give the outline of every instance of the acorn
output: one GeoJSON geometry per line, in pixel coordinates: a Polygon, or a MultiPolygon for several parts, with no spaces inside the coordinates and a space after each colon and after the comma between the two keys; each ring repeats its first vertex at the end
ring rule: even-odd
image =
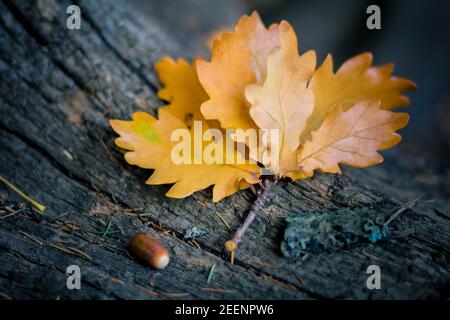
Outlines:
{"type": "Polygon", "coordinates": [[[153,238],[147,235],[143,234],[139,234],[134,236],[130,242],[130,249],[135,256],[145,264],[157,269],[161,269],[165,268],[168,264],[170,259],[168,251],[160,241],[153,238]]]}

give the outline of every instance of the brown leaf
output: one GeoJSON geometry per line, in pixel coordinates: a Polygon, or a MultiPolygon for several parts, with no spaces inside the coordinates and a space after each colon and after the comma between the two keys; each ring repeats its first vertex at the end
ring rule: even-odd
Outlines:
{"type": "Polygon", "coordinates": [[[408,113],[396,113],[380,109],[380,102],[363,101],[358,103],[347,111],[344,111],[343,107],[337,105],[328,113],[319,129],[311,133],[311,139],[305,142],[299,153],[299,160],[298,164],[302,169],[306,177],[313,175],[313,170],[318,169],[324,172],[340,173],[339,163],[361,168],[377,164],[384,160],[377,150],[389,148],[400,142],[401,138],[395,131],[406,126],[409,120],[408,113]]]}

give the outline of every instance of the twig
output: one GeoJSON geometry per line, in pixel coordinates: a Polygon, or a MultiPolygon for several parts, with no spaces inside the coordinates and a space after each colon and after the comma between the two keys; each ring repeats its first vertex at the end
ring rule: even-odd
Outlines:
{"type": "Polygon", "coordinates": [[[71,254],[75,254],[70,250],[65,248],[51,243],[48,243],[47,245],[54,248],[66,253],[71,254]]]}
{"type": "Polygon", "coordinates": [[[125,284],[122,280],[112,277],[111,279],[111,283],[116,284],[125,285],[125,284]]]}
{"type": "Polygon", "coordinates": [[[114,157],[111,152],[108,148],[104,141],[101,138],[100,141],[102,145],[107,152],[110,158],[110,159],[114,160],[114,157]]]}
{"type": "Polygon", "coordinates": [[[19,231],[19,233],[20,233],[29,239],[40,245],[41,247],[45,244],[43,242],[35,238],[27,233],[23,231],[19,231]]]}
{"type": "Polygon", "coordinates": [[[218,212],[214,212],[217,216],[223,223],[227,228],[227,229],[231,230],[231,228],[228,223],[218,212]]]}
{"type": "Polygon", "coordinates": [[[305,281],[300,275],[296,274],[296,277],[301,285],[304,285],[305,283],[305,281]]]}
{"type": "Polygon", "coordinates": [[[25,208],[21,208],[23,209],[19,209],[10,213],[0,217],[1,220],[8,218],[12,216],[25,210],[27,209],[25,208]]]}
{"type": "Polygon", "coordinates": [[[157,297],[158,295],[157,293],[151,290],[137,284],[134,284],[135,288],[136,288],[151,297],[157,297]]]}
{"type": "Polygon", "coordinates": [[[262,261],[256,258],[252,258],[254,259],[249,260],[249,262],[255,264],[263,266],[267,268],[272,269],[274,268],[274,266],[268,263],[262,261]]]}
{"type": "Polygon", "coordinates": [[[404,204],[394,213],[393,213],[385,223],[385,225],[388,225],[403,212],[414,207],[419,199],[423,196],[421,195],[415,199],[404,204]]]}
{"type": "Polygon", "coordinates": [[[50,221],[55,221],[59,219],[64,216],[68,215],[69,213],[70,212],[66,212],[61,214],[51,218],[50,221]]]}
{"type": "Polygon", "coordinates": [[[195,238],[194,238],[189,241],[197,247],[197,248],[201,250],[201,248],[199,244],[198,243],[195,238]]]}
{"type": "Polygon", "coordinates": [[[92,260],[92,257],[87,254],[79,249],[75,248],[76,247],[66,246],[66,248],[78,254],[84,258],[89,261],[92,260]]]}
{"type": "Polygon", "coordinates": [[[134,213],[136,213],[142,216],[149,216],[152,214],[148,213],[149,214],[140,213],[143,211],[142,208],[122,208],[122,211],[125,213],[131,213],[129,212],[134,213]]]}
{"type": "Polygon", "coordinates": [[[153,214],[149,213],[142,213],[128,212],[124,211],[123,214],[125,215],[139,217],[144,217],[153,216],[153,214]]]}
{"type": "Polygon", "coordinates": [[[14,191],[23,198],[32,204],[35,208],[39,210],[40,213],[44,213],[46,208],[41,204],[31,198],[14,185],[1,176],[0,177],[0,181],[6,185],[8,187],[14,191]]]}
{"type": "Polygon", "coordinates": [[[260,187],[256,192],[256,198],[251,207],[249,213],[246,218],[244,222],[241,226],[235,233],[232,239],[227,241],[225,244],[225,248],[230,252],[230,258],[232,265],[234,262],[235,252],[245,233],[255,219],[257,213],[261,211],[264,207],[267,201],[270,197],[272,189],[278,181],[277,179],[273,179],[267,178],[259,185],[260,187]]]}
{"type": "Polygon", "coordinates": [[[184,297],[189,296],[189,293],[187,292],[175,293],[160,291],[159,294],[170,297],[184,297]]]}

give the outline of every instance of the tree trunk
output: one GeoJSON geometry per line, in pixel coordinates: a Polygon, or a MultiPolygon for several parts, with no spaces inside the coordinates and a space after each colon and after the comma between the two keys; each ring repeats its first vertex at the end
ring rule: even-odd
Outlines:
{"type": "Polygon", "coordinates": [[[223,299],[400,298],[448,298],[450,278],[450,217],[448,199],[450,195],[449,174],[413,155],[395,155],[383,166],[365,170],[347,170],[344,175],[317,174],[314,178],[297,182],[280,181],[268,206],[259,213],[239,247],[233,265],[222,245],[244,220],[253,199],[250,190],[242,191],[216,204],[211,201],[211,189],[180,200],[164,197],[169,186],[150,186],[143,184],[150,172],[127,164],[114,144],[115,135],[107,123],[108,119],[128,119],[135,110],[154,113],[161,104],[155,95],[159,85],[152,65],[163,56],[192,57],[195,53],[185,52],[169,34],[160,27],[158,21],[116,1],[78,1],[82,14],[81,30],[67,30],[66,23],[68,1],[0,1],[0,174],[47,208],[44,216],[21,204],[23,200],[5,186],[0,188],[0,297],[16,299],[56,298],[71,299],[223,299]],[[282,240],[286,213],[301,210],[317,211],[370,206],[374,210],[397,206],[425,192],[417,206],[402,213],[392,224],[405,232],[405,236],[373,244],[362,244],[353,249],[312,255],[306,260],[292,261],[282,257],[279,247],[282,240]],[[140,264],[128,253],[127,245],[131,237],[140,232],[147,233],[161,240],[171,252],[171,263],[162,271],[154,271],[140,264]],[[69,290],[66,286],[66,267],[77,264],[81,270],[81,290],[69,290]],[[381,290],[369,290],[366,285],[368,265],[380,265],[381,273],[381,290]],[[209,233],[194,242],[183,238],[184,232],[194,226],[209,233]],[[208,283],[208,275],[214,264],[216,269],[208,283]]]}

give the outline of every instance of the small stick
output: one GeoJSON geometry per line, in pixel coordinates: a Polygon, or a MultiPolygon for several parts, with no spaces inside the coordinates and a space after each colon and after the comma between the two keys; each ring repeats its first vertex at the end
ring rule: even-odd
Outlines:
{"type": "Polygon", "coordinates": [[[71,254],[75,254],[70,250],[65,248],[51,243],[48,243],[47,245],[54,248],[66,253],[71,254]]]}
{"type": "Polygon", "coordinates": [[[35,208],[39,210],[40,213],[44,213],[46,208],[41,204],[31,198],[14,185],[1,176],[0,177],[0,181],[6,185],[8,187],[14,191],[23,198],[31,203],[35,208]]]}
{"type": "Polygon", "coordinates": [[[241,226],[235,233],[232,239],[227,241],[225,245],[226,250],[230,252],[231,256],[230,257],[232,265],[234,262],[235,252],[245,233],[248,229],[256,217],[256,213],[263,209],[271,193],[273,186],[275,186],[278,180],[276,179],[270,179],[268,178],[263,180],[259,185],[261,189],[258,189],[256,193],[256,198],[252,205],[250,210],[244,222],[241,226]]]}
{"type": "Polygon", "coordinates": [[[198,243],[195,239],[194,237],[191,241],[198,249],[201,249],[200,245],[198,243]]]}
{"type": "Polygon", "coordinates": [[[79,254],[81,256],[87,260],[92,260],[92,257],[87,254],[79,249],[75,248],[76,247],[66,246],[66,248],[74,252],[79,254]]]}
{"type": "Polygon", "coordinates": [[[44,243],[41,241],[33,237],[27,233],[23,231],[19,231],[19,233],[20,233],[31,240],[35,242],[41,246],[43,246],[44,243]]]}
{"type": "Polygon", "coordinates": [[[135,288],[136,288],[151,297],[155,297],[159,294],[151,290],[137,284],[134,284],[135,288]]]}
{"type": "Polygon", "coordinates": [[[161,291],[159,293],[162,295],[170,297],[184,297],[189,296],[189,293],[187,292],[178,293],[174,293],[161,291]]]}
{"type": "Polygon", "coordinates": [[[19,209],[10,213],[0,217],[1,220],[8,218],[12,216],[25,210],[25,208],[21,208],[23,209],[19,209]]]}
{"type": "Polygon", "coordinates": [[[413,208],[416,204],[419,199],[423,196],[421,195],[415,199],[404,204],[393,214],[390,217],[385,223],[385,225],[388,225],[402,213],[407,210],[413,208]]]}
{"type": "Polygon", "coordinates": [[[111,278],[111,282],[115,284],[119,284],[123,285],[125,284],[122,280],[115,278],[111,278]]]}
{"type": "Polygon", "coordinates": [[[228,223],[218,212],[214,212],[217,216],[223,223],[227,228],[229,230],[231,230],[231,228],[228,223]]]}

